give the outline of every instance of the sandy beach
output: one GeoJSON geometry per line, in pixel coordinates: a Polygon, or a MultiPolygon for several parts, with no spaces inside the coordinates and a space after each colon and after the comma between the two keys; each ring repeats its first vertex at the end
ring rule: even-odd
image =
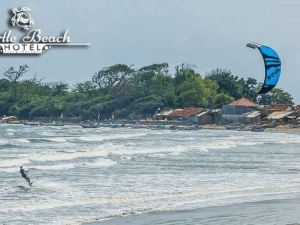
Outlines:
{"type": "Polygon", "coordinates": [[[200,224],[211,225],[218,225],[222,224],[231,225],[255,225],[253,224],[262,225],[298,225],[297,221],[300,221],[300,216],[299,212],[300,208],[300,198],[295,199],[275,200],[235,204],[226,206],[212,207],[183,211],[177,211],[155,212],[146,214],[134,215],[131,216],[114,218],[106,221],[100,222],[85,223],[84,225],[160,225],[196,225],[200,224]]]}

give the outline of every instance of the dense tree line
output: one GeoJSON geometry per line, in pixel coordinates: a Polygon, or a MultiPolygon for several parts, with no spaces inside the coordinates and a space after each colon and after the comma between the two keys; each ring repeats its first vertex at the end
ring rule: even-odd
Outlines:
{"type": "MultiPolygon", "coordinates": [[[[234,75],[230,71],[217,69],[205,76],[201,76],[192,66],[185,64],[176,67],[173,75],[169,70],[168,63],[155,64],[137,69],[130,66],[119,64],[103,68],[94,74],[91,80],[71,86],[67,83],[59,82],[49,83],[41,81],[35,76],[31,79],[21,79],[22,76],[30,71],[27,65],[21,66],[17,69],[12,67],[5,71],[0,82],[0,115],[13,115],[25,119],[37,117],[57,117],[63,114],[67,117],[83,117],[81,119],[110,118],[113,112],[117,118],[124,118],[145,117],[153,115],[156,111],[172,108],[194,107],[219,108],[233,100],[242,97],[246,97],[256,102],[260,85],[255,79],[251,78],[244,79],[234,75]]],[[[281,89],[276,88],[270,93],[260,98],[257,102],[262,104],[281,103],[293,104],[291,95],[281,89]]]]}

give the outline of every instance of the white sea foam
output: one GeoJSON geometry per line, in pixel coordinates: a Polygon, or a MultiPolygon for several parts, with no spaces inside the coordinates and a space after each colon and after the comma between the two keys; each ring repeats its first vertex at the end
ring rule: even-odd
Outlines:
{"type": "Polygon", "coordinates": [[[75,168],[75,165],[71,163],[67,164],[63,164],[51,165],[37,165],[31,166],[31,169],[40,170],[56,170],[60,171],[61,170],[65,170],[75,168]]]}
{"type": "Polygon", "coordinates": [[[26,139],[30,142],[34,142],[36,141],[43,142],[53,142],[62,143],[67,142],[72,140],[74,138],[68,137],[41,137],[39,138],[30,138],[26,139]]]}
{"type": "Polygon", "coordinates": [[[15,141],[13,142],[20,143],[30,143],[30,141],[28,139],[24,138],[18,138],[13,140],[15,141]]]}
{"type": "Polygon", "coordinates": [[[0,171],[6,173],[17,173],[19,171],[19,167],[15,166],[17,167],[13,167],[5,168],[0,167],[0,171]]]}
{"type": "Polygon", "coordinates": [[[191,141],[192,141],[196,139],[195,137],[186,137],[182,139],[186,140],[191,141]]]}
{"type": "MultiPolygon", "coordinates": [[[[32,165],[28,163],[28,164],[24,165],[28,168],[32,170],[46,170],[57,171],[70,169],[75,168],[75,165],[71,163],[65,164],[47,165],[32,165]]],[[[13,166],[10,166],[13,164],[9,164],[11,165],[8,167],[0,167],[0,171],[2,172],[9,173],[18,173],[19,171],[19,165],[21,165],[21,164],[13,166]]]]}
{"type": "Polygon", "coordinates": [[[207,151],[211,150],[228,149],[232,148],[237,147],[237,143],[235,141],[223,140],[222,139],[220,140],[211,141],[203,142],[204,141],[197,143],[199,144],[189,145],[190,147],[191,148],[195,150],[207,151]]]}
{"type": "Polygon", "coordinates": [[[79,158],[90,158],[107,156],[108,154],[109,153],[100,149],[96,149],[96,150],[89,151],[57,152],[52,152],[34,153],[28,154],[19,158],[10,159],[6,159],[0,160],[0,168],[6,168],[17,167],[21,165],[31,164],[33,162],[53,162],[73,160],[79,158]]]}
{"type": "MultiPolygon", "coordinates": [[[[110,154],[123,156],[130,155],[163,153],[168,154],[179,155],[184,152],[197,150],[204,151],[223,149],[227,149],[234,148],[240,145],[252,145],[261,144],[259,141],[255,142],[248,141],[244,142],[239,139],[232,139],[223,138],[213,141],[209,140],[205,142],[202,141],[196,144],[192,144],[188,143],[186,145],[166,146],[154,147],[150,148],[148,147],[140,148],[139,146],[131,145],[125,145],[109,143],[96,147],[91,147],[91,149],[79,150],[74,150],[71,152],[53,152],[33,153],[19,159],[7,160],[1,160],[0,163],[1,163],[0,167],[13,167],[18,166],[22,164],[27,164],[32,161],[41,162],[62,161],[73,160],[79,158],[84,158],[105,157],[110,154]]],[[[295,142],[300,141],[300,137],[296,135],[294,136],[284,136],[285,140],[291,142],[295,142]]],[[[137,137],[144,134],[129,134],[120,135],[118,134],[114,136],[114,138],[137,137]]],[[[65,141],[65,138],[51,138],[48,140],[65,141]]],[[[16,139],[13,141],[17,141],[27,143],[27,139],[16,139]]],[[[0,142],[4,142],[1,139],[0,142]]],[[[92,136],[93,138],[96,136],[92,136]]]]}
{"type": "Polygon", "coordinates": [[[14,136],[16,132],[16,130],[14,129],[8,129],[10,128],[6,129],[6,135],[9,136],[14,136]]]}
{"type": "Polygon", "coordinates": [[[20,145],[26,143],[30,143],[30,141],[25,138],[4,138],[6,139],[2,138],[4,139],[0,139],[0,145],[20,145]]]}
{"type": "Polygon", "coordinates": [[[37,153],[28,157],[30,161],[45,161],[43,162],[52,161],[62,161],[71,160],[79,158],[88,158],[97,157],[106,156],[109,154],[105,151],[97,150],[93,150],[91,151],[86,151],[66,152],[55,152],[37,153]]]}
{"type": "MultiPolygon", "coordinates": [[[[228,187],[227,189],[220,188],[219,190],[211,189],[207,189],[204,187],[200,187],[197,189],[175,191],[169,190],[163,190],[159,191],[159,187],[155,187],[156,192],[149,192],[153,194],[150,194],[135,192],[115,194],[113,197],[109,196],[88,197],[90,196],[78,196],[69,201],[65,201],[54,199],[52,199],[45,204],[41,202],[36,204],[28,204],[24,205],[16,204],[6,205],[0,208],[0,212],[31,212],[37,210],[44,210],[65,207],[71,207],[89,205],[95,205],[104,206],[108,204],[116,206],[125,206],[129,204],[139,205],[147,208],[151,208],[165,210],[175,209],[181,207],[181,208],[190,209],[196,206],[199,208],[215,205],[223,205],[248,201],[254,201],[270,199],[277,195],[293,195],[299,193],[298,191],[291,191],[290,186],[283,185],[280,190],[275,190],[269,193],[270,186],[264,186],[240,188],[232,188],[228,187]]],[[[37,181],[35,187],[55,190],[56,189],[67,191],[73,190],[61,184],[55,182],[52,186],[50,182],[41,182],[37,181]]],[[[296,188],[300,188],[297,184],[296,188]]]]}
{"type": "Polygon", "coordinates": [[[8,140],[6,139],[0,139],[0,145],[4,145],[8,143],[8,140]]]}
{"type": "Polygon", "coordinates": [[[104,149],[110,154],[115,155],[123,156],[130,155],[145,155],[157,153],[164,153],[168,154],[172,153],[176,154],[180,154],[188,150],[188,147],[184,146],[185,145],[170,146],[150,147],[146,147],[140,148],[142,147],[134,146],[114,145],[105,145],[104,149]]]}
{"type": "Polygon", "coordinates": [[[16,130],[11,128],[7,128],[6,131],[7,132],[15,132],[16,130]]]}
{"type": "Polygon", "coordinates": [[[95,168],[100,167],[109,167],[113,166],[117,164],[116,162],[110,159],[100,158],[97,159],[86,163],[85,162],[84,166],[92,168],[97,167],[95,168]]]}
{"type": "Polygon", "coordinates": [[[238,143],[238,145],[245,146],[252,146],[260,144],[259,142],[253,142],[255,141],[251,142],[242,142],[238,143]]]}
{"type": "Polygon", "coordinates": [[[78,139],[82,141],[90,142],[110,140],[124,139],[128,139],[142,137],[146,135],[146,133],[138,133],[132,134],[128,133],[130,134],[113,134],[107,135],[107,133],[104,137],[104,135],[92,135],[79,137],[78,139]]]}
{"type": "Polygon", "coordinates": [[[26,158],[16,158],[14,159],[8,159],[0,160],[0,168],[3,169],[1,168],[17,167],[17,168],[21,165],[25,165],[30,163],[30,161],[26,158]]]}
{"type": "Polygon", "coordinates": [[[14,132],[7,132],[6,135],[11,137],[12,136],[16,135],[15,134],[14,132]]]}
{"type": "Polygon", "coordinates": [[[238,140],[245,139],[245,137],[241,136],[232,135],[224,138],[221,139],[232,140],[238,140]]]}

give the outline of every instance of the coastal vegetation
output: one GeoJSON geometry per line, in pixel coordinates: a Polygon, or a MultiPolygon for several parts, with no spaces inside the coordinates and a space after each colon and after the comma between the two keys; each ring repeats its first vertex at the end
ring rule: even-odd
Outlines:
{"type": "Polygon", "coordinates": [[[30,69],[27,65],[23,65],[16,69],[12,67],[6,70],[0,80],[0,115],[13,115],[23,119],[32,119],[36,117],[58,117],[62,115],[66,117],[80,117],[84,119],[109,119],[113,113],[116,118],[139,118],[151,116],[158,111],[173,108],[195,107],[212,108],[219,108],[233,100],[241,97],[245,97],[262,104],[282,103],[293,104],[293,99],[291,95],[282,89],[278,88],[258,99],[257,94],[261,84],[253,78],[241,78],[227,70],[217,69],[204,76],[198,73],[192,65],[182,64],[176,67],[174,72],[170,72],[168,63],[162,63],[136,68],[126,65],[118,64],[103,68],[92,75],[91,80],[73,85],[62,82],[45,82],[36,76],[26,80],[23,76],[30,77],[30,69]]]}

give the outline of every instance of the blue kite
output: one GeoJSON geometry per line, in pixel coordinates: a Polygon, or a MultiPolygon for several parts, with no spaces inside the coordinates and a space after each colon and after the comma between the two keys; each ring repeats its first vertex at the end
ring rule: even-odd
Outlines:
{"type": "Polygon", "coordinates": [[[247,47],[254,49],[258,48],[264,60],[265,68],[265,79],[261,89],[258,94],[265,94],[272,90],[275,87],[279,80],[281,72],[281,62],[279,57],[275,50],[267,46],[262,45],[255,43],[250,43],[246,45],[248,46],[247,47]]]}

